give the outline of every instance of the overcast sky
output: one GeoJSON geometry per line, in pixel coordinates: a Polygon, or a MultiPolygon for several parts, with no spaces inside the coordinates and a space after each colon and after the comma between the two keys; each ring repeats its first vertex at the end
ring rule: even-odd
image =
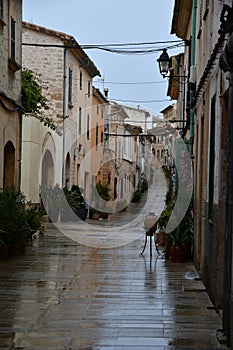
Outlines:
{"type": "MultiPolygon", "coordinates": [[[[176,36],[170,34],[174,0],[120,0],[116,1],[106,0],[96,1],[92,0],[87,1],[71,0],[64,1],[60,0],[23,0],[23,20],[72,35],[80,45],[93,44],[130,43],[152,42],[174,40],[179,40],[176,36]]],[[[161,52],[145,55],[126,55],[106,52],[99,50],[84,50],[96,65],[105,81],[104,87],[109,88],[109,98],[119,100],[131,100],[136,101],[131,103],[122,101],[116,102],[146,109],[155,115],[171,103],[166,95],[167,89],[167,79],[163,79],[159,74],[157,60],[161,52]],[[139,101],[165,100],[169,101],[152,103],[139,101]],[[154,82],[152,85],[147,82],[154,82]]],[[[102,90],[104,85],[97,76],[94,80],[94,85],[102,90]]],[[[169,50],[169,55],[183,51],[182,47],[169,50]]],[[[162,49],[166,44],[161,44],[156,46],[162,49]]]]}

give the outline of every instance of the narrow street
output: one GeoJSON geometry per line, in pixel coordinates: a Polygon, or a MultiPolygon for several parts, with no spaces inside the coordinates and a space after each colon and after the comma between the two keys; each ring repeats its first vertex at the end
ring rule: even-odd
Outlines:
{"type": "MultiPolygon", "coordinates": [[[[138,225],[138,238],[123,246],[106,249],[82,245],[67,237],[51,224],[48,224],[45,235],[33,241],[33,246],[28,248],[25,255],[0,262],[0,349],[55,350],[62,349],[71,350],[144,350],[148,349],[159,350],[186,349],[225,349],[217,340],[216,333],[221,327],[220,317],[214,310],[203,285],[191,261],[177,264],[165,260],[157,254],[153,246],[153,257],[150,262],[149,249],[148,245],[143,256],[139,256],[145,240],[142,225],[138,225]]],[[[127,218],[135,219],[138,215],[135,204],[124,212],[112,216],[110,221],[98,222],[98,227],[110,231],[111,225],[128,222],[127,218]]],[[[154,205],[163,205],[163,198],[159,197],[154,205]]],[[[128,225],[128,235],[130,231],[130,225],[128,225]]],[[[66,224],[69,229],[71,224],[66,224]]]]}
{"type": "Polygon", "coordinates": [[[221,327],[220,318],[212,307],[201,281],[195,280],[197,274],[191,262],[178,264],[153,256],[151,269],[148,248],[144,257],[139,255],[143,245],[143,238],[125,246],[113,249],[96,249],[79,245],[62,235],[51,225],[43,238],[34,241],[33,247],[29,248],[25,256],[20,256],[10,260],[0,262],[0,349],[19,349],[48,350],[52,349],[93,350],[153,349],[157,350],[174,349],[220,349],[216,337],[216,330],[221,327]]]}

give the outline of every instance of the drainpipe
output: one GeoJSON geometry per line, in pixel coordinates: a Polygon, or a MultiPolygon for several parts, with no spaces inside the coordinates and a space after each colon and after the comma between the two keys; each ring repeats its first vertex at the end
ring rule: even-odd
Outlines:
{"type": "MultiPolygon", "coordinates": [[[[197,0],[193,0],[192,17],[192,31],[191,50],[191,66],[195,66],[195,46],[196,26],[197,6],[197,0]]],[[[194,93],[195,93],[194,89],[192,89],[190,95],[190,107],[191,105],[190,114],[190,157],[193,158],[194,158],[193,152],[194,136],[194,124],[195,126],[194,119],[194,107],[193,109],[194,93]]]]}
{"type": "Polygon", "coordinates": [[[18,176],[17,191],[20,191],[21,189],[21,183],[22,161],[22,111],[18,111],[19,117],[19,150],[18,171],[18,176]]]}
{"type": "Polygon", "coordinates": [[[62,154],[62,187],[65,187],[65,142],[65,129],[66,103],[66,68],[67,54],[67,50],[68,49],[64,48],[64,52],[63,71],[63,135],[62,154]]]}

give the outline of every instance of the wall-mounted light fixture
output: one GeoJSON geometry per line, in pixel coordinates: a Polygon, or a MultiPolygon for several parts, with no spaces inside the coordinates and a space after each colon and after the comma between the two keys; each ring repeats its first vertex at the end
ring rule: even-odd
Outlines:
{"type": "Polygon", "coordinates": [[[161,75],[165,78],[169,72],[169,71],[171,67],[171,60],[167,52],[167,49],[164,48],[162,53],[158,59],[157,60],[157,61],[159,65],[159,70],[161,75]]]}
{"type": "MultiPolygon", "coordinates": [[[[162,53],[160,56],[157,60],[158,64],[159,64],[159,68],[160,74],[161,74],[163,78],[168,77],[170,77],[170,71],[172,67],[172,60],[169,56],[166,48],[164,48],[162,53]]],[[[172,77],[175,78],[188,78],[188,76],[182,75],[176,75],[176,74],[172,77]]]]}

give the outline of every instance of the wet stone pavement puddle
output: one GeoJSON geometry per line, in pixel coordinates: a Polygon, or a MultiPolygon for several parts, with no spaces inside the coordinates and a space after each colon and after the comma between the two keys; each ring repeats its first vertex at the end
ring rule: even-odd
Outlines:
{"type": "MultiPolygon", "coordinates": [[[[224,345],[220,345],[215,332],[222,327],[219,315],[215,312],[195,269],[192,262],[176,264],[159,257],[153,246],[153,257],[150,261],[149,247],[147,245],[144,255],[140,256],[144,243],[144,234],[142,226],[142,217],[138,217],[138,206],[136,211],[133,205],[124,213],[112,215],[110,221],[98,222],[92,232],[92,239],[96,239],[102,227],[106,232],[117,229],[117,223],[125,223],[127,229],[121,231],[123,235],[130,235],[131,230],[137,230],[137,239],[123,246],[114,248],[97,248],[75,242],[63,234],[52,224],[48,224],[45,235],[33,241],[33,245],[27,248],[26,254],[9,259],[0,261],[0,349],[38,350],[164,350],[225,349],[224,345]],[[126,224],[134,221],[134,227],[126,224]]],[[[153,203],[159,213],[163,208],[165,189],[155,194],[157,201],[149,200],[145,213],[153,203]]],[[[72,231],[75,227],[70,223],[66,223],[66,229],[72,231]]],[[[79,225],[75,228],[78,232],[82,232],[83,226],[79,225]]],[[[144,215],[145,206],[139,210],[144,215]]]]}
{"type": "Polygon", "coordinates": [[[153,349],[157,350],[174,349],[225,349],[218,344],[215,331],[222,326],[220,319],[212,307],[201,281],[195,279],[197,274],[192,262],[176,264],[158,257],[155,252],[150,265],[149,253],[147,249],[144,256],[139,256],[144,241],[144,237],[123,247],[111,249],[97,249],[79,245],[63,235],[51,225],[44,236],[33,242],[33,246],[28,248],[26,255],[0,262],[0,349],[21,349],[48,350],[52,349],[93,350],[153,349]]]}

